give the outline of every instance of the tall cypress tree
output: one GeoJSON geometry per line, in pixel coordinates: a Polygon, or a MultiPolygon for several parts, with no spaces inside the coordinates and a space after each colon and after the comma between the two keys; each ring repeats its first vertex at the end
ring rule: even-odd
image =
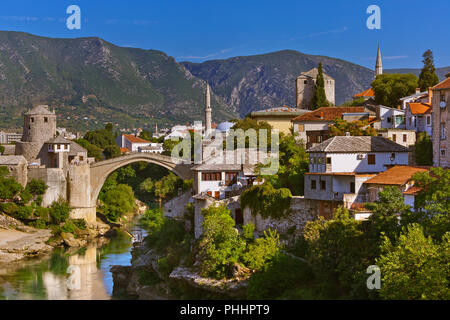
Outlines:
{"type": "Polygon", "coordinates": [[[324,80],[322,63],[319,63],[317,79],[316,78],[315,90],[315,94],[312,101],[313,105],[313,109],[316,109],[322,107],[327,107],[330,105],[326,98],[325,89],[325,84],[324,80]]]}
{"type": "Polygon", "coordinates": [[[439,83],[439,79],[435,72],[435,68],[434,63],[433,54],[431,50],[427,50],[423,55],[423,60],[424,66],[419,76],[419,81],[418,83],[421,91],[426,91],[428,88],[433,86],[439,83]]]}

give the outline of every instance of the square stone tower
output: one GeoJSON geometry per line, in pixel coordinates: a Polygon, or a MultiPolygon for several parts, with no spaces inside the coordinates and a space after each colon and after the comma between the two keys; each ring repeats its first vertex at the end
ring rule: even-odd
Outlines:
{"type": "MultiPolygon", "coordinates": [[[[296,107],[302,109],[311,110],[313,109],[312,102],[315,92],[315,85],[317,78],[318,72],[318,68],[314,68],[306,72],[302,72],[301,75],[296,78],[296,107]]],[[[323,73],[324,79],[325,92],[327,100],[333,105],[335,105],[335,80],[327,74],[323,73]]]]}

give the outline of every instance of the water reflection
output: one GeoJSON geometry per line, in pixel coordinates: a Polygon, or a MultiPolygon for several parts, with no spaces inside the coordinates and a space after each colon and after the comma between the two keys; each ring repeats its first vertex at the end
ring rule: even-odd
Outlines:
{"type": "MultiPolygon", "coordinates": [[[[130,265],[132,240],[125,232],[118,232],[118,235],[105,244],[108,240],[102,238],[85,248],[79,249],[71,248],[66,250],[62,249],[57,249],[52,252],[51,256],[23,262],[19,265],[0,268],[0,299],[27,300],[98,300],[111,299],[113,287],[113,281],[110,269],[112,265],[130,265]]],[[[142,231],[137,226],[132,232],[142,231]]]]}

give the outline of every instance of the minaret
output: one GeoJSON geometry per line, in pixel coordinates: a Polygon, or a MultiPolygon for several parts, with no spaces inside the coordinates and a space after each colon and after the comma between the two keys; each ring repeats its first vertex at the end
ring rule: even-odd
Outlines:
{"type": "Polygon", "coordinates": [[[158,134],[158,126],[156,122],[155,127],[155,134],[158,134]]]}
{"type": "Polygon", "coordinates": [[[211,106],[210,91],[210,87],[208,81],[206,84],[205,104],[205,136],[210,136],[211,132],[211,115],[212,111],[211,106]]]}
{"type": "Polygon", "coordinates": [[[383,70],[382,63],[380,47],[378,44],[378,48],[377,57],[375,69],[376,75],[380,75],[383,74],[383,70]]]}

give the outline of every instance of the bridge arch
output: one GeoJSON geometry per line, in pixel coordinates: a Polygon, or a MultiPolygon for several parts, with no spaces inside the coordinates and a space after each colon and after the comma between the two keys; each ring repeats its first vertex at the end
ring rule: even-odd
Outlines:
{"type": "Polygon", "coordinates": [[[174,173],[183,180],[191,179],[193,176],[190,169],[190,165],[174,163],[171,157],[158,154],[148,153],[133,153],[128,155],[118,157],[107,160],[96,162],[91,164],[90,173],[90,183],[91,189],[90,198],[92,206],[96,206],[98,196],[105,182],[109,175],[118,169],[132,163],[143,162],[152,163],[163,167],[174,173]]]}

